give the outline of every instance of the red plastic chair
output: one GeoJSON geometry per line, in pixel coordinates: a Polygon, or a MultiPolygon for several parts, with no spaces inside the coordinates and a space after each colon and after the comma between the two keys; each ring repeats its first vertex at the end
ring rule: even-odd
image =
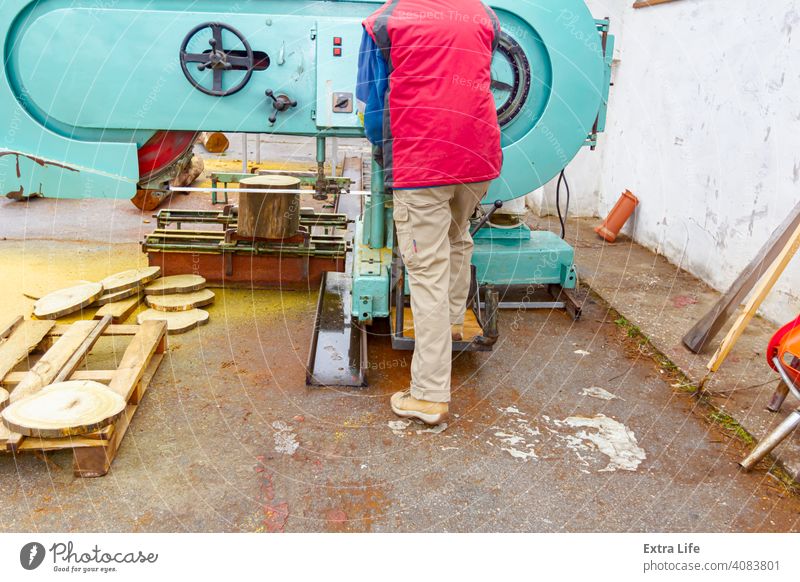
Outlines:
{"type": "MultiPolygon", "coordinates": [[[[772,397],[768,409],[773,412],[779,412],[789,393],[800,401],[800,317],[784,326],[773,336],[768,345],[766,356],[768,363],[781,377],[781,382],[772,397]]],[[[741,464],[746,470],[750,470],[792,433],[800,424],[800,407],[791,413],[777,428],[758,444],[753,451],[741,464]]]]}

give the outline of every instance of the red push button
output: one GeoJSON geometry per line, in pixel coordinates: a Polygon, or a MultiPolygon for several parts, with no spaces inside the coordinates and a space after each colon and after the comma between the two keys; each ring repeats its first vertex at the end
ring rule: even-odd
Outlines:
{"type": "Polygon", "coordinates": [[[334,37],[333,42],[334,46],[342,46],[342,37],[334,37]]]}
{"type": "Polygon", "coordinates": [[[341,57],[342,55],[342,48],[338,47],[336,47],[335,49],[334,47],[333,55],[336,57],[341,57]]]}

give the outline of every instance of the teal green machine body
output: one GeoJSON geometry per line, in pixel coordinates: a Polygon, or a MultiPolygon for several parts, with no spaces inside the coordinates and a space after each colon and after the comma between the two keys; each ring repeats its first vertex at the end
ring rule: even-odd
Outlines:
{"type": "MultiPolygon", "coordinates": [[[[233,4],[219,0],[118,0],[106,4],[90,0],[1,0],[0,20],[4,62],[0,87],[0,194],[21,197],[36,194],[53,198],[132,198],[142,183],[137,152],[159,131],[221,131],[326,137],[359,137],[364,135],[353,105],[362,20],[383,3],[371,1],[242,0],[233,4]],[[208,53],[208,38],[191,32],[206,24],[222,25],[216,33],[229,55],[246,55],[249,46],[255,65],[216,72],[183,66],[179,53],[208,53]],[[266,90],[298,102],[269,119],[275,111],[266,90]]],[[[501,177],[493,183],[486,203],[523,197],[555,178],[583,146],[596,146],[597,133],[604,128],[613,44],[606,21],[595,20],[582,0],[490,0],[501,22],[504,40],[493,62],[494,88],[503,131],[504,166],[501,177]]],[[[489,284],[557,283],[569,289],[575,282],[572,249],[557,237],[522,226],[514,230],[483,229],[476,238],[475,263],[480,281],[489,284]]],[[[352,273],[354,317],[364,322],[389,315],[389,286],[392,249],[391,192],[385,191],[379,166],[374,168],[371,194],[357,226],[352,273]]]]}

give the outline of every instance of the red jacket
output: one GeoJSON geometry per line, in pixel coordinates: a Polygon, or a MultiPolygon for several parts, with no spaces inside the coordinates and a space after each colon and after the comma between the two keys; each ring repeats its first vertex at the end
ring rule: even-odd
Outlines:
{"type": "Polygon", "coordinates": [[[491,60],[501,31],[496,14],[479,0],[390,0],[364,22],[365,30],[376,44],[388,66],[389,83],[384,106],[383,151],[387,185],[394,188],[419,188],[493,180],[501,174],[502,153],[496,107],[491,89],[491,60]]]}

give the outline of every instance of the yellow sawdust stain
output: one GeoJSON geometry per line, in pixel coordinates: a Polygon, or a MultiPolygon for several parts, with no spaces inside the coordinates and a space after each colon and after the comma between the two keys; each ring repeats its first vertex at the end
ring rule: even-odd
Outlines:
{"type": "MultiPolygon", "coordinates": [[[[49,292],[64,288],[82,281],[99,281],[109,275],[129,269],[147,266],[147,258],[136,244],[121,244],[112,246],[65,242],[5,241],[3,245],[2,277],[0,277],[0,293],[4,299],[0,314],[4,316],[23,315],[26,319],[31,319],[35,299],[49,292]]],[[[216,294],[215,303],[205,308],[211,315],[209,325],[241,322],[249,320],[262,321],[274,321],[288,315],[296,316],[308,313],[312,320],[316,302],[316,293],[302,292],[220,288],[208,287],[216,294]]],[[[68,323],[93,318],[97,308],[92,306],[59,319],[58,323],[68,323]]],[[[149,308],[143,302],[126,323],[135,323],[137,314],[149,308]]]]}

